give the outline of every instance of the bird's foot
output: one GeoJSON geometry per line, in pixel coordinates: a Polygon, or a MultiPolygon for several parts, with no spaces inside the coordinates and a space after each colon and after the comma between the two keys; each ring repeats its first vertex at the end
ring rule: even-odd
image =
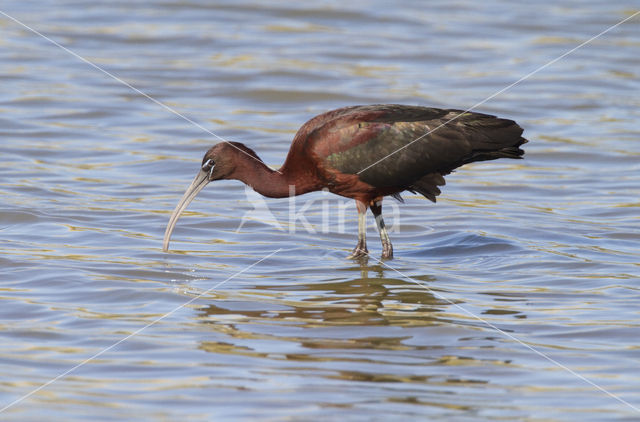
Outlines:
{"type": "Polygon", "coordinates": [[[386,260],[394,259],[393,258],[393,248],[391,244],[392,243],[384,243],[383,246],[382,254],[381,255],[381,259],[386,260]]]}
{"type": "Polygon", "coordinates": [[[347,258],[348,259],[355,259],[363,257],[368,256],[368,251],[366,247],[362,248],[362,247],[357,246],[347,258]]]}

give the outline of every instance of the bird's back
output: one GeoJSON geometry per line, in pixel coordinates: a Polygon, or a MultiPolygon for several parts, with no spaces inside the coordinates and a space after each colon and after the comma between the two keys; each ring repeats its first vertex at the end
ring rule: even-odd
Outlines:
{"type": "Polygon", "coordinates": [[[457,110],[398,105],[370,105],[340,108],[314,117],[302,126],[294,139],[284,169],[297,158],[302,157],[312,160],[324,177],[336,177],[342,175],[357,175],[359,180],[374,187],[399,191],[413,188],[433,200],[439,191],[436,186],[433,194],[426,194],[419,189],[421,178],[432,184],[443,181],[442,177],[461,165],[471,162],[501,158],[519,158],[525,153],[519,147],[527,141],[521,135],[523,131],[514,121],[479,113],[457,110]]]}

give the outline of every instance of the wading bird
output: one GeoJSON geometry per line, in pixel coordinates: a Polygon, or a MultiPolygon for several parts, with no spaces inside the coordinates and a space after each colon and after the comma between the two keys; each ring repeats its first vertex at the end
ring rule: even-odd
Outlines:
{"type": "Polygon", "coordinates": [[[464,164],[501,158],[521,158],[524,153],[519,147],[528,141],[521,136],[523,129],[513,121],[475,112],[401,105],[368,105],[344,107],[318,115],[303,125],[295,135],[285,162],[279,170],[273,170],[266,166],[253,150],[238,142],[222,142],[209,149],[204,156],[200,170],[171,215],[164,237],[163,250],[167,252],[171,234],[181,213],[203,188],[211,181],[225,179],[240,180],[265,197],[281,198],[326,189],[335,194],[355,199],[358,213],[358,242],[349,258],[368,255],[366,243],[366,210],[371,209],[376,221],[382,244],[382,258],[393,258],[393,249],[381,214],[383,196],[391,196],[401,201],[400,193],[406,190],[419,193],[434,203],[445,181],[443,177],[464,164]]]}

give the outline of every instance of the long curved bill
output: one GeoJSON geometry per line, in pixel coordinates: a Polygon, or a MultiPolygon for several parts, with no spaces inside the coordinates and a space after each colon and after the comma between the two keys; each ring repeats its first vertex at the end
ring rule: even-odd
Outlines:
{"type": "Polygon", "coordinates": [[[200,170],[189,187],[187,189],[180,201],[177,205],[171,216],[164,235],[163,247],[163,251],[168,251],[169,244],[171,235],[181,214],[198,194],[209,182],[208,176],[209,176],[208,172],[200,170]]]}

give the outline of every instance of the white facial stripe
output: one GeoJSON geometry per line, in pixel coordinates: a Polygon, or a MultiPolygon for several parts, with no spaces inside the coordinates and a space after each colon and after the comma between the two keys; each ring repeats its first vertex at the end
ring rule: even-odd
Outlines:
{"type": "Polygon", "coordinates": [[[212,160],[210,159],[208,159],[202,166],[202,168],[206,168],[210,164],[212,160]]]}

